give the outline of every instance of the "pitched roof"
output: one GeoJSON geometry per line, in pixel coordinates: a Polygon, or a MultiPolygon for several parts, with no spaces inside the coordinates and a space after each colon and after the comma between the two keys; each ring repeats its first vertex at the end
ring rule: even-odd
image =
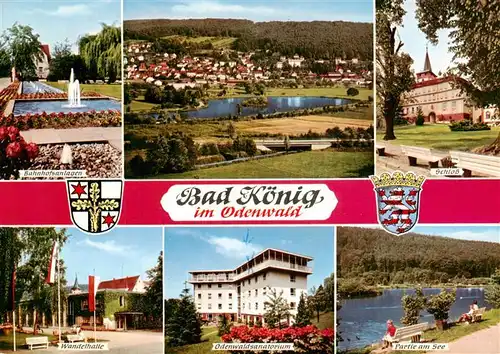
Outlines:
{"type": "Polygon", "coordinates": [[[116,279],[111,280],[103,281],[99,284],[98,290],[112,289],[116,290],[120,290],[125,289],[128,291],[132,291],[140,277],[141,276],[131,276],[133,277],[128,277],[116,279]]]}
{"type": "Polygon", "coordinates": [[[432,72],[432,69],[428,52],[427,48],[426,50],[426,53],[424,67],[424,72],[432,72]]]}
{"type": "Polygon", "coordinates": [[[44,52],[50,62],[51,59],[51,56],[49,46],[48,44],[42,44],[41,46],[41,50],[44,52]]]}

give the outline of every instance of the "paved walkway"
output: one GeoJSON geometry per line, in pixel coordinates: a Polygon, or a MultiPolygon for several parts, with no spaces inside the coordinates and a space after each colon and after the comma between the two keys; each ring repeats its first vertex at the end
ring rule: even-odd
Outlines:
{"type": "Polygon", "coordinates": [[[47,144],[82,143],[101,142],[109,142],[114,147],[120,151],[123,149],[122,142],[122,131],[121,127],[109,127],[105,128],[101,127],[90,127],[88,128],[54,129],[34,129],[21,132],[21,134],[27,142],[33,142],[44,145],[47,144]]]}
{"type": "Polygon", "coordinates": [[[475,332],[467,336],[461,338],[456,341],[449,344],[449,351],[442,351],[428,352],[434,354],[440,353],[453,354],[496,354],[500,353],[500,324],[489,328],[475,332]]]}

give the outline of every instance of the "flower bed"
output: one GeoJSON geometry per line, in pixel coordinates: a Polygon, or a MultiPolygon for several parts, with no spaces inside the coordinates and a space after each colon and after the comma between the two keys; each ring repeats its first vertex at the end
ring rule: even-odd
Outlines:
{"type": "MultiPolygon", "coordinates": [[[[324,354],[333,353],[333,350],[335,337],[333,328],[320,330],[313,325],[302,327],[290,327],[283,329],[272,329],[261,327],[238,326],[232,327],[231,332],[221,337],[222,341],[226,343],[294,343],[294,352],[314,354],[324,354]]],[[[239,351],[233,353],[253,353],[250,351],[239,351]]],[[[260,353],[271,353],[268,351],[263,351],[260,353]]],[[[279,350],[272,353],[281,353],[279,350]]]]}
{"type": "Polygon", "coordinates": [[[10,115],[6,117],[4,116],[0,117],[0,125],[14,126],[21,130],[49,128],[56,128],[60,129],[67,128],[92,127],[113,127],[121,126],[121,112],[117,110],[109,110],[105,111],[96,111],[69,113],[47,113],[45,112],[33,114],[28,114],[21,116],[10,115]]]}
{"type": "Polygon", "coordinates": [[[3,113],[6,103],[17,96],[17,92],[19,88],[20,84],[19,82],[14,82],[2,90],[0,92],[0,114],[4,115],[3,114],[3,113]]]}
{"type": "Polygon", "coordinates": [[[37,145],[33,143],[26,143],[24,139],[20,134],[19,129],[13,126],[0,126],[0,179],[15,179],[19,177],[19,171],[28,168],[39,153],[39,149],[37,145]]]}
{"type": "MultiPolygon", "coordinates": [[[[69,95],[65,92],[41,92],[37,93],[31,93],[27,94],[25,93],[16,95],[14,99],[22,100],[26,100],[49,99],[67,99],[69,95]]],[[[106,97],[96,92],[88,92],[86,91],[81,93],[81,97],[106,97]]]]}

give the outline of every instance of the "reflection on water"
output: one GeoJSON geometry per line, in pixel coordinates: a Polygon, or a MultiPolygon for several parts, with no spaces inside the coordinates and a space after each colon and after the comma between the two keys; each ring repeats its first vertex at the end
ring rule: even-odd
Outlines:
{"type": "MultiPolygon", "coordinates": [[[[351,299],[342,301],[342,307],[338,314],[340,321],[340,325],[339,330],[344,341],[339,343],[339,348],[344,349],[362,347],[380,341],[386,330],[386,321],[391,318],[397,327],[401,326],[400,320],[403,315],[403,311],[401,305],[401,299],[405,292],[412,295],[416,292],[412,289],[393,289],[391,290],[385,290],[381,296],[365,298],[351,299]]],[[[469,310],[469,306],[473,300],[477,300],[479,307],[489,307],[484,298],[484,288],[460,288],[456,290],[456,301],[452,307],[450,313],[450,320],[457,320],[460,315],[469,310]]],[[[422,314],[421,322],[434,322],[433,316],[422,310],[422,314]]],[[[436,294],[440,292],[440,289],[424,289],[424,295],[436,294]]]]}
{"type": "MultiPolygon", "coordinates": [[[[317,97],[311,97],[297,96],[291,97],[286,96],[282,97],[267,97],[268,103],[266,107],[242,107],[241,116],[255,115],[259,113],[263,114],[267,114],[279,112],[285,112],[298,109],[315,108],[330,105],[342,105],[347,104],[351,101],[339,98],[317,97]]],[[[225,117],[229,115],[238,115],[238,110],[237,105],[243,102],[246,98],[229,98],[218,100],[210,100],[205,108],[198,110],[186,112],[190,118],[204,118],[225,117]]]]}

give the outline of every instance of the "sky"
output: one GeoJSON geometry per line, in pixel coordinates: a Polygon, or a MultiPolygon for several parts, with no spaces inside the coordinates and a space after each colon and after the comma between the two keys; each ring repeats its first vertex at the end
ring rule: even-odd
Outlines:
{"type": "Polygon", "coordinates": [[[433,72],[437,75],[440,71],[444,74],[452,61],[453,54],[448,52],[449,44],[449,40],[448,36],[450,31],[446,30],[442,30],[438,32],[439,36],[439,43],[435,46],[429,43],[425,35],[418,27],[418,22],[415,17],[416,5],[414,0],[405,0],[405,6],[406,14],[403,20],[403,28],[399,29],[399,35],[404,44],[403,51],[409,54],[414,61],[413,68],[415,73],[423,71],[425,58],[426,46],[428,43],[428,50],[433,72]]]}
{"type": "Polygon", "coordinates": [[[145,275],[146,271],[155,266],[163,245],[162,240],[162,228],[140,227],[113,228],[110,232],[100,235],[88,235],[75,228],[67,229],[70,236],[61,251],[61,257],[64,261],[67,268],[66,277],[69,285],[73,285],[76,274],[80,284],[88,284],[88,275],[92,275],[95,268],[95,275],[99,276],[101,280],[109,280],[126,276],[133,276],[140,275],[143,280],[147,279],[145,275]]]}
{"type": "MultiPolygon", "coordinates": [[[[313,268],[313,274],[308,277],[308,288],[321,285],[326,277],[330,276],[334,269],[334,227],[209,227],[190,228],[186,227],[166,227],[165,231],[164,298],[177,298],[184,287],[184,283],[189,277],[189,271],[198,270],[216,270],[233,269],[245,262],[254,255],[267,248],[275,248],[309,256],[315,259],[310,264],[313,268]]],[[[188,284],[189,287],[192,291],[192,285],[188,284]]]]}
{"type": "Polygon", "coordinates": [[[290,20],[299,21],[326,20],[339,20],[359,22],[373,22],[373,0],[367,0],[258,0],[124,0],[124,19],[168,18],[173,19],[200,18],[229,18],[248,19],[254,21],[290,20]]]}
{"type": "Polygon", "coordinates": [[[56,42],[63,42],[67,37],[72,46],[73,52],[77,52],[76,43],[79,37],[88,33],[94,34],[100,31],[101,27],[101,23],[121,25],[121,5],[120,0],[41,0],[37,1],[9,0],[2,0],[0,3],[1,14],[0,19],[0,29],[4,30],[10,27],[16,22],[23,25],[30,25],[40,36],[40,41],[44,44],[49,44],[51,51],[52,51],[56,42]]]}
{"type": "MultiPolygon", "coordinates": [[[[500,243],[500,226],[420,226],[416,225],[410,232],[434,236],[442,236],[457,239],[500,243]]],[[[366,228],[381,228],[381,226],[367,225],[366,228]]]]}

